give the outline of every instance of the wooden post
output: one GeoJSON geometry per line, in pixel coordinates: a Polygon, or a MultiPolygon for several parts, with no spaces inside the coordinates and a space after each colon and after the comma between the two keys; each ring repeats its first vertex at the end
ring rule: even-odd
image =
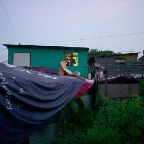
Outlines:
{"type": "Polygon", "coordinates": [[[108,96],[107,93],[107,67],[105,70],[105,96],[107,97],[108,96]]]}
{"type": "Polygon", "coordinates": [[[105,79],[105,95],[107,98],[107,76],[108,78],[107,69],[107,65],[105,65],[104,75],[105,79]]]}

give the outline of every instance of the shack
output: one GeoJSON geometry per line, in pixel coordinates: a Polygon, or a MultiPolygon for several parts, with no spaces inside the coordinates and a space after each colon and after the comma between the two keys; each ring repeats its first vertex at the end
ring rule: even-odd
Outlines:
{"type": "Polygon", "coordinates": [[[116,61],[117,62],[136,62],[138,57],[138,53],[127,53],[123,54],[120,53],[113,55],[113,57],[116,61]]]}
{"type": "Polygon", "coordinates": [[[17,66],[29,66],[27,67],[34,66],[39,66],[46,67],[52,69],[59,70],[60,62],[61,61],[65,60],[68,68],[70,70],[73,72],[77,71],[80,72],[81,76],[86,78],[88,73],[87,58],[89,48],[81,47],[74,47],[56,46],[48,46],[30,45],[23,45],[19,44],[19,45],[8,44],[4,44],[4,46],[6,46],[8,50],[8,63],[17,66]]]}

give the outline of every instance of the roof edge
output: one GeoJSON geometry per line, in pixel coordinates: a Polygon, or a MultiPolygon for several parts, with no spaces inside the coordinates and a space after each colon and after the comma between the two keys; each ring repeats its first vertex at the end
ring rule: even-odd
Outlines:
{"type": "Polygon", "coordinates": [[[82,49],[89,50],[89,48],[85,47],[77,47],[73,46],[75,47],[69,46],[53,46],[39,45],[25,45],[17,44],[19,45],[13,44],[2,44],[8,48],[12,46],[19,47],[34,47],[32,48],[36,47],[34,48],[38,47],[51,48],[49,47],[54,48],[64,48],[77,49],[82,49]]]}

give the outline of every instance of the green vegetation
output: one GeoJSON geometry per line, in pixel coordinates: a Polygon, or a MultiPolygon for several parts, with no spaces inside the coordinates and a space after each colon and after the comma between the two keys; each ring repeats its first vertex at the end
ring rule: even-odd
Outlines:
{"type": "Polygon", "coordinates": [[[92,57],[101,56],[110,56],[114,54],[114,52],[113,51],[105,50],[91,49],[88,54],[88,59],[89,61],[92,57]]]}
{"type": "Polygon", "coordinates": [[[65,114],[66,116],[64,120],[65,121],[64,136],[61,138],[57,140],[57,144],[112,144],[143,144],[144,142],[144,87],[144,81],[141,81],[139,89],[139,95],[134,95],[126,99],[122,100],[118,100],[116,101],[108,99],[104,97],[99,97],[96,102],[97,106],[97,110],[84,110],[82,104],[76,100],[69,104],[68,108],[65,109],[65,114]]]}

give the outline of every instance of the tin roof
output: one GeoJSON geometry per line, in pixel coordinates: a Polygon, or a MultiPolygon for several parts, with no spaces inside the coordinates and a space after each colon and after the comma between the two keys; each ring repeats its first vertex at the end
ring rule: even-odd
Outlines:
{"type": "Polygon", "coordinates": [[[144,56],[143,56],[138,59],[139,60],[140,60],[144,59],[144,56]]]}
{"type": "Polygon", "coordinates": [[[55,49],[76,49],[87,50],[88,52],[89,48],[83,47],[75,47],[61,46],[50,46],[36,45],[25,45],[17,44],[19,45],[11,44],[2,44],[8,48],[18,47],[23,48],[27,47],[28,48],[42,48],[55,49]]]}
{"type": "Polygon", "coordinates": [[[130,55],[138,55],[138,51],[137,53],[123,53],[125,54],[119,53],[121,54],[118,53],[113,55],[113,56],[117,56],[130,55]]]}

